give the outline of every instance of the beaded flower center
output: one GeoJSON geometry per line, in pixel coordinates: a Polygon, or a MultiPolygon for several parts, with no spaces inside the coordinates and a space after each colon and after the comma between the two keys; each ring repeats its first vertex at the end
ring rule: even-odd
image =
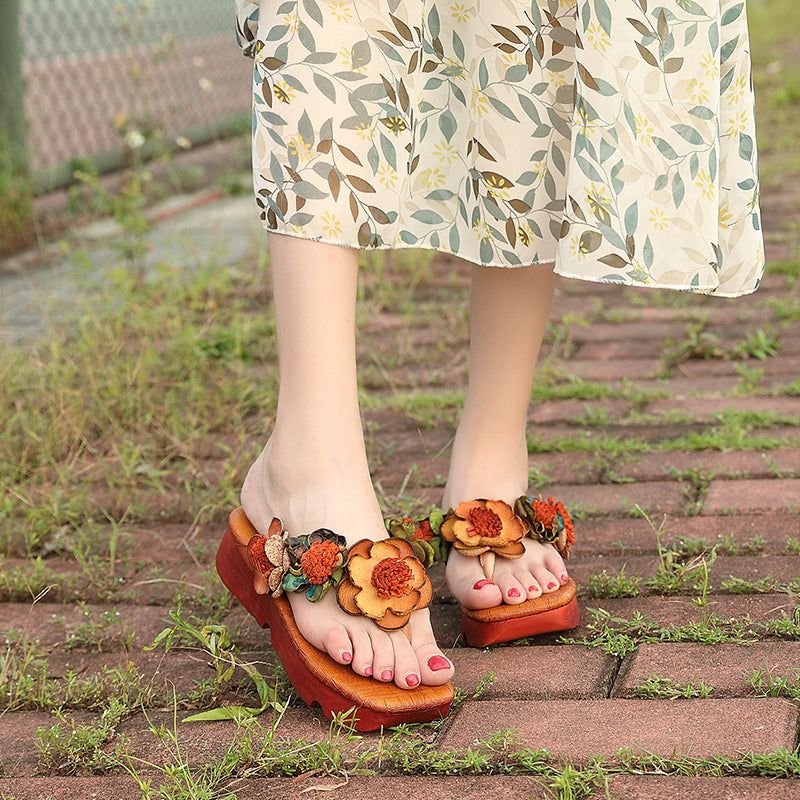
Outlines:
{"type": "Polygon", "coordinates": [[[268,575],[272,568],[265,552],[265,545],[268,538],[260,533],[252,536],[247,545],[248,552],[253,563],[257,570],[263,574],[268,575]]]}
{"type": "Polygon", "coordinates": [[[319,541],[311,544],[308,550],[304,552],[300,558],[301,567],[310,584],[323,584],[330,576],[336,566],[340,548],[332,541],[319,541]]]}
{"type": "Polygon", "coordinates": [[[475,507],[469,510],[469,520],[474,533],[475,534],[485,538],[494,538],[498,536],[502,533],[502,520],[496,512],[484,507],[475,507]]]}
{"type": "Polygon", "coordinates": [[[411,568],[402,558],[390,558],[382,559],[374,568],[371,575],[371,583],[377,590],[378,595],[383,599],[387,599],[391,597],[401,597],[407,595],[411,590],[409,583],[413,576],[411,568]]]}
{"type": "Polygon", "coordinates": [[[429,521],[426,519],[420,522],[415,529],[411,540],[416,540],[431,541],[435,537],[429,521]]]}
{"type": "Polygon", "coordinates": [[[537,521],[541,523],[547,531],[553,530],[555,519],[557,514],[557,510],[553,504],[541,501],[534,501],[533,506],[537,521]]]}

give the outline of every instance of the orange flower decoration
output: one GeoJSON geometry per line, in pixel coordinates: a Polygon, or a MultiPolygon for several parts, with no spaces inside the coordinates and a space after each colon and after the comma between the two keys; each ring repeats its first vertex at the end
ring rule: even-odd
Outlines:
{"type": "Polygon", "coordinates": [[[451,542],[458,552],[466,556],[479,556],[490,550],[499,556],[507,558],[519,558],[524,552],[522,541],[526,531],[525,525],[515,514],[511,506],[503,501],[480,499],[461,503],[449,513],[441,527],[441,535],[446,541],[451,542]]]}
{"type": "Polygon", "coordinates": [[[545,499],[541,495],[537,497],[528,497],[523,495],[515,502],[515,511],[528,526],[528,531],[532,537],[544,543],[551,543],[565,559],[569,556],[569,551],[575,540],[574,524],[563,503],[549,496],[545,499]]]}
{"type": "Polygon", "coordinates": [[[385,630],[400,629],[406,625],[412,612],[427,606],[432,598],[432,586],[422,563],[415,557],[412,546],[405,540],[391,538],[379,541],[361,540],[350,547],[346,575],[338,587],[338,601],[343,610],[354,615],[363,615],[373,620],[377,626],[385,630]]]}

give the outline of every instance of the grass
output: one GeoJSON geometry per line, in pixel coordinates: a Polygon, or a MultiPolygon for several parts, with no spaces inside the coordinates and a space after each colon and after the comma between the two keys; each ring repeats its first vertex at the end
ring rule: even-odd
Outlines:
{"type": "Polygon", "coordinates": [[[697,683],[691,682],[684,684],[674,682],[671,678],[652,674],[633,689],[633,696],[642,699],[681,699],[696,698],[705,699],[712,695],[714,688],[701,681],[697,683]]]}

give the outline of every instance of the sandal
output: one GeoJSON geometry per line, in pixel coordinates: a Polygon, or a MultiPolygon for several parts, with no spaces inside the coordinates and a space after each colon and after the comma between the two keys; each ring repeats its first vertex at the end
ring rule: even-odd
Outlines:
{"type": "MultiPolygon", "coordinates": [[[[496,557],[518,558],[525,552],[522,540],[526,535],[539,541],[552,544],[564,558],[568,557],[570,548],[574,541],[574,528],[571,518],[562,503],[551,498],[523,496],[516,500],[513,507],[504,501],[481,499],[463,502],[445,514],[439,509],[416,521],[406,517],[390,519],[386,526],[393,535],[409,539],[420,557],[423,552],[429,554],[431,560],[446,560],[446,551],[452,546],[463,556],[479,558],[486,579],[492,581],[496,557]]],[[[482,647],[540,634],[573,629],[581,623],[575,581],[570,580],[553,592],[514,605],[504,604],[486,609],[469,609],[460,604],[462,630],[466,643],[474,647],[482,647]]]]}
{"type": "Polygon", "coordinates": [[[391,538],[375,542],[364,538],[347,548],[345,538],[325,528],[300,536],[289,536],[279,518],[274,517],[266,535],[258,534],[240,507],[233,511],[216,556],[216,568],[224,584],[261,626],[270,628],[272,644],[297,694],[308,704],[319,703],[326,717],[353,710],[355,730],[366,731],[405,723],[433,721],[447,715],[454,695],[452,683],[437,686],[421,685],[410,691],[357,674],[348,666],[340,664],[305,640],[295,622],[285,591],[303,591],[311,602],[319,601],[330,590],[335,591],[339,605],[349,614],[366,616],[385,631],[405,630],[412,612],[427,606],[432,598],[432,587],[424,566],[415,556],[411,544],[401,539],[391,538]]]}

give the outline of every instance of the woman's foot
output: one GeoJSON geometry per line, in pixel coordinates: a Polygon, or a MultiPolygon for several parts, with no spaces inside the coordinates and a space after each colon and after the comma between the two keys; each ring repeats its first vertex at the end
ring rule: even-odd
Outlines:
{"type": "MultiPolygon", "coordinates": [[[[265,533],[273,516],[279,516],[289,532],[298,536],[324,526],[346,537],[348,544],[364,538],[379,540],[387,537],[380,509],[368,476],[358,479],[350,464],[337,457],[314,458],[306,451],[299,466],[297,457],[287,458],[280,455],[272,437],[250,469],[241,491],[241,502],[247,517],[258,531],[265,533]]],[[[350,664],[356,673],[384,682],[394,682],[399,688],[412,689],[421,684],[440,685],[452,679],[453,666],[436,645],[427,608],[412,614],[407,631],[384,632],[368,619],[347,614],[339,606],[333,593],[329,592],[321,601],[312,604],[303,594],[288,592],[288,596],[299,631],[315,647],[326,652],[339,664],[350,664]]]]}
{"type": "MultiPolygon", "coordinates": [[[[446,567],[446,578],[451,592],[458,602],[470,609],[483,609],[505,604],[517,604],[557,590],[569,580],[568,572],[561,556],[553,546],[526,537],[522,540],[526,552],[517,559],[496,558],[492,580],[487,580],[478,558],[462,556],[452,547],[446,567]]],[[[515,500],[527,492],[528,458],[525,437],[481,437],[477,434],[465,435],[469,430],[467,426],[461,426],[454,445],[450,471],[442,505],[445,511],[461,502],[481,498],[502,500],[513,506],[515,500]]]]}

